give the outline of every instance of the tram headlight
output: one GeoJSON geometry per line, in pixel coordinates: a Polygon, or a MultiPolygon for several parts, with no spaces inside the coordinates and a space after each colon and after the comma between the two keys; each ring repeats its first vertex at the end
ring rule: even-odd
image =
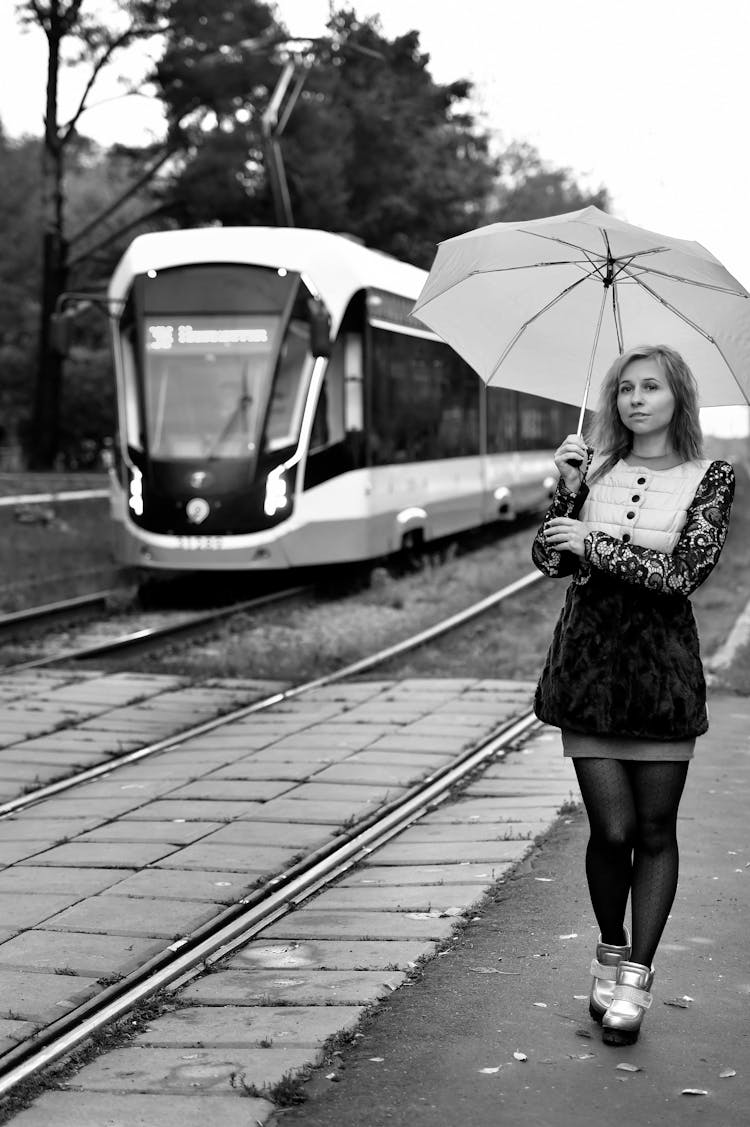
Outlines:
{"type": "Polygon", "coordinates": [[[289,488],[287,479],[284,472],[284,467],[282,466],[271,471],[267,478],[264,505],[264,512],[268,517],[272,517],[289,506],[289,488]]]}
{"type": "Polygon", "coordinates": [[[143,480],[141,471],[136,467],[130,468],[130,476],[129,507],[136,516],[141,516],[144,511],[142,480],[143,480]]]}

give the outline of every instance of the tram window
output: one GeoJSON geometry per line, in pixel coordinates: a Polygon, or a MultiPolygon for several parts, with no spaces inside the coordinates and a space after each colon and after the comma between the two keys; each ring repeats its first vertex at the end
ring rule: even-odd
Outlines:
{"type": "Polygon", "coordinates": [[[446,346],[434,340],[373,328],[372,401],[371,446],[373,463],[379,464],[437,459],[478,453],[478,413],[479,389],[476,375],[446,346]]]}
{"type": "Polygon", "coordinates": [[[508,389],[488,386],[487,393],[487,453],[503,453],[513,451],[517,445],[517,427],[518,393],[508,389]]]}
{"type": "Polygon", "coordinates": [[[288,445],[295,440],[301,418],[305,385],[303,375],[310,346],[310,331],[307,322],[295,317],[291,320],[282,345],[273,384],[266,423],[265,436],[265,449],[274,450],[288,445]]]}

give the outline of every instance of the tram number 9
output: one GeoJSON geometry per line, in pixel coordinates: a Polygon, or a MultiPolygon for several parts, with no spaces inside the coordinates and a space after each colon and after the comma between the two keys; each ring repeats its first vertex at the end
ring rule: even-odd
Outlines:
{"type": "Polygon", "coordinates": [[[181,549],[192,550],[216,550],[224,547],[223,541],[220,537],[210,536],[180,536],[178,539],[178,545],[181,549]]]}

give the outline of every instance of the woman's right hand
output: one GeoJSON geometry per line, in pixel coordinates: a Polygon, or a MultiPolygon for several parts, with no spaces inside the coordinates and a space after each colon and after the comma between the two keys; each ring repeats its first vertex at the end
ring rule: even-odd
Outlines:
{"type": "Polygon", "coordinates": [[[577,493],[581,486],[589,457],[588,448],[580,435],[572,434],[566,437],[554,455],[554,462],[568,490],[573,493],[577,493]]]}

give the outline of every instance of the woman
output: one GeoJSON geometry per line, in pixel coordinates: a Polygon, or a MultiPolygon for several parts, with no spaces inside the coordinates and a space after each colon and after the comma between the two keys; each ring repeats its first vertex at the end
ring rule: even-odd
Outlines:
{"type": "Polygon", "coordinates": [[[533,562],[548,577],[573,576],[536,692],[535,711],[539,719],[562,728],[564,755],[572,757],[591,827],[585,868],[593,907],[601,933],[592,965],[591,1016],[601,1024],[605,1044],[633,1044],[651,1000],[652,962],[675,895],[678,875],[677,812],[696,738],[707,730],[705,687],[696,628],[688,596],[711,574],[725,541],[734,489],[734,473],[729,463],[702,460],[697,391],[693,376],[681,356],[667,347],[643,347],[629,350],[615,361],[606,377],[592,435],[593,451],[576,435],[568,435],[554,456],[561,480],[533,547],[533,562]],[[629,894],[631,899],[632,937],[623,921],[629,894]]]}

